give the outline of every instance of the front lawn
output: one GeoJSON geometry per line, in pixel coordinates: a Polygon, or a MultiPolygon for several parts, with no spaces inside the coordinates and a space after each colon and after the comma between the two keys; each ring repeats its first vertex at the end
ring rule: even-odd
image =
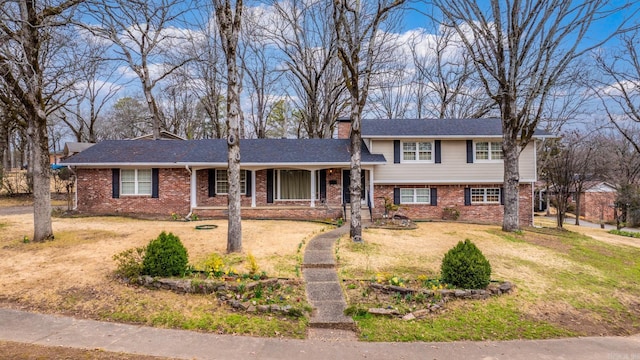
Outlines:
{"type": "Polygon", "coordinates": [[[518,234],[508,234],[493,226],[447,223],[418,223],[418,229],[405,231],[373,229],[364,231],[364,244],[351,243],[343,237],[336,252],[340,263],[340,276],[345,280],[360,279],[359,286],[349,285],[345,290],[350,308],[361,309],[355,312],[361,339],[375,341],[426,341],[536,339],[571,336],[598,335],[625,335],[638,333],[640,329],[640,290],[640,248],[606,243],[574,232],[543,228],[529,228],[518,234]],[[470,238],[490,261],[493,270],[492,279],[513,282],[516,286],[516,292],[484,300],[455,300],[445,303],[443,311],[432,313],[423,319],[406,321],[398,319],[365,314],[362,309],[373,307],[398,309],[402,313],[421,307],[421,302],[411,298],[382,296],[366,289],[370,281],[395,277],[407,282],[420,278],[438,279],[441,260],[445,253],[458,242],[470,238]]]}

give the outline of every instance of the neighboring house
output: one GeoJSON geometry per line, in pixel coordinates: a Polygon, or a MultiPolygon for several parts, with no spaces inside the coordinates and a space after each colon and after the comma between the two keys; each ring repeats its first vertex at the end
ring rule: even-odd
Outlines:
{"type": "MultiPolygon", "coordinates": [[[[363,120],[362,127],[363,206],[370,206],[375,217],[381,217],[385,210],[385,199],[401,205],[400,213],[414,219],[442,219],[448,208],[457,210],[460,220],[500,224],[503,214],[503,169],[501,145],[501,123],[499,119],[445,119],[441,120],[363,120]]],[[[227,145],[224,139],[174,141],[164,140],[147,141],[133,140],[104,141],[64,161],[77,175],[77,210],[95,213],[197,214],[201,216],[225,217],[227,213],[227,145]]],[[[349,121],[341,121],[338,125],[338,139],[245,139],[240,142],[241,158],[242,218],[328,219],[343,216],[343,204],[349,203],[349,121]]],[[[536,180],[536,164],[535,143],[522,150],[520,161],[520,224],[529,226],[533,220],[533,184],[536,180]]],[[[535,138],[543,138],[549,134],[537,132],[535,138]]]]}
{"type": "Polygon", "coordinates": [[[614,209],[614,205],[617,195],[617,191],[615,187],[605,182],[594,182],[596,181],[584,184],[584,189],[580,195],[580,216],[584,217],[585,220],[599,223],[602,222],[615,222],[614,209]]]}
{"type": "Polygon", "coordinates": [[[73,155],[83,151],[95,145],[95,143],[73,142],[66,142],[63,151],[63,159],[65,159],[73,155]]]}

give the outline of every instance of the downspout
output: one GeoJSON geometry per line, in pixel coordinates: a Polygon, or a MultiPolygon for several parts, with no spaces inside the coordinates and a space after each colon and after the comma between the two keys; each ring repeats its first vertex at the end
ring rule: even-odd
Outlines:
{"type": "Polygon", "coordinates": [[[185,164],[185,168],[188,172],[190,176],[190,185],[189,204],[189,213],[186,215],[185,220],[190,220],[193,212],[192,195],[193,190],[192,185],[192,179],[193,175],[192,171],[187,164],[186,166],[185,164]]]}

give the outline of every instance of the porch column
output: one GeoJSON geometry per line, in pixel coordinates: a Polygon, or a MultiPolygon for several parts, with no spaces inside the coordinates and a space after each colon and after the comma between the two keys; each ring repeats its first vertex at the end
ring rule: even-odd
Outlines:
{"type": "Polygon", "coordinates": [[[197,171],[196,169],[192,169],[190,179],[190,211],[192,211],[196,206],[197,208],[197,190],[196,192],[197,186],[197,171]]]}
{"type": "Polygon", "coordinates": [[[251,180],[251,207],[256,207],[256,174],[255,170],[251,170],[250,172],[251,180]]]}
{"type": "Polygon", "coordinates": [[[375,200],[374,191],[374,173],[372,168],[370,171],[369,169],[369,199],[370,207],[373,208],[375,207],[375,203],[374,198],[375,200]]]}
{"type": "Polygon", "coordinates": [[[310,171],[311,173],[311,202],[310,206],[313,207],[315,207],[316,184],[316,170],[312,170],[310,171]]]}

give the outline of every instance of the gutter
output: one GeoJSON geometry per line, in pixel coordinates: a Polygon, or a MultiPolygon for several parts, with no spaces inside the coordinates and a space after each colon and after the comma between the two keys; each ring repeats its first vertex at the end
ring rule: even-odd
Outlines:
{"type": "Polygon", "coordinates": [[[190,210],[188,214],[186,215],[185,220],[189,221],[191,218],[193,211],[193,205],[191,200],[192,198],[192,194],[193,190],[191,185],[192,181],[191,178],[193,177],[193,173],[191,169],[190,170],[189,165],[185,165],[185,169],[187,170],[190,175],[190,185],[189,208],[190,210]]]}

